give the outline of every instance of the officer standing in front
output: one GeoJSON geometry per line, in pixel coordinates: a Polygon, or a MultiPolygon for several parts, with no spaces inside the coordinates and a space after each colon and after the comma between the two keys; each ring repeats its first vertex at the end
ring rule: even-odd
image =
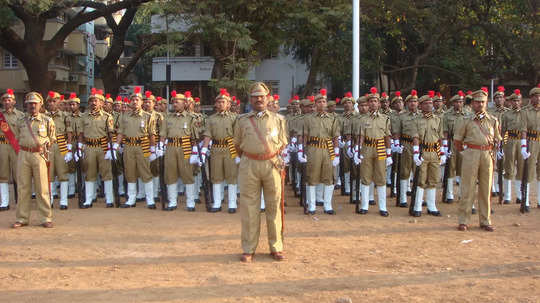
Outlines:
{"type": "Polygon", "coordinates": [[[25,104],[27,109],[27,113],[17,121],[15,128],[20,146],[20,150],[17,160],[17,166],[18,200],[16,215],[16,221],[12,226],[14,229],[28,225],[30,220],[30,213],[32,205],[31,199],[33,182],[36,196],[36,201],[38,210],[41,216],[40,220],[43,227],[48,228],[53,227],[52,218],[52,210],[50,202],[48,172],[47,165],[49,153],[49,147],[54,141],[56,137],[54,121],[50,118],[40,113],[41,107],[43,103],[43,97],[38,92],[30,92],[25,97],[25,104]]]}
{"type": "Polygon", "coordinates": [[[458,152],[461,152],[463,156],[462,175],[462,198],[460,201],[458,211],[458,219],[459,223],[458,230],[465,231],[469,228],[470,219],[473,201],[476,200],[474,196],[476,192],[476,184],[478,184],[477,195],[480,224],[480,228],[490,232],[495,231],[491,224],[490,213],[490,192],[492,179],[494,155],[494,150],[501,139],[498,122],[496,118],[486,113],[485,109],[488,97],[487,88],[482,88],[481,90],[475,91],[472,95],[471,105],[475,115],[465,119],[461,127],[457,129],[454,138],[454,143],[458,152]]]}
{"type": "Polygon", "coordinates": [[[267,86],[261,82],[256,82],[250,88],[250,102],[254,111],[238,117],[234,130],[234,140],[241,158],[239,167],[240,207],[242,226],[241,239],[243,252],[241,262],[251,262],[258,244],[260,232],[260,204],[261,190],[263,190],[266,204],[265,214],[266,218],[268,239],[271,255],[277,261],[286,260],[283,251],[283,243],[282,216],[284,211],[281,199],[283,187],[284,168],[287,163],[287,133],[285,120],[274,113],[267,110],[268,101],[266,97],[269,93],[267,86]]]}

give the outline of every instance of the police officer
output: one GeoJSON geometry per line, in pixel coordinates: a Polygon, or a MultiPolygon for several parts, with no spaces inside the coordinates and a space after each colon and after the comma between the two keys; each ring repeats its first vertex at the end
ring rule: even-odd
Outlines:
{"type": "Polygon", "coordinates": [[[233,133],[237,115],[227,110],[227,103],[231,102],[229,95],[223,88],[215,99],[215,105],[216,113],[207,118],[206,125],[203,135],[204,139],[201,153],[206,156],[210,142],[212,142],[212,160],[210,164],[210,168],[211,174],[210,178],[213,185],[213,205],[210,211],[217,212],[221,210],[222,192],[221,183],[225,181],[228,185],[228,213],[235,213],[237,209],[237,190],[238,164],[240,160],[233,138],[233,133]]]}
{"type": "Polygon", "coordinates": [[[341,104],[343,105],[344,111],[343,115],[341,117],[341,139],[345,142],[345,146],[342,146],[341,149],[340,154],[344,157],[343,162],[343,173],[342,171],[344,182],[344,191],[345,195],[351,195],[351,174],[352,168],[351,162],[352,158],[348,155],[347,151],[351,146],[353,144],[351,143],[357,139],[352,137],[354,132],[353,127],[354,119],[357,114],[354,110],[355,101],[353,97],[351,92],[347,92],[341,100],[341,104]]]}
{"type": "MultiPolygon", "coordinates": [[[[71,144],[72,140],[71,135],[71,127],[69,121],[69,115],[60,110],[60,94],[53,91],[49,91],[45,104],[47,110],[46,115],[53,119],[55,126],[56,139],[55,143],[51,144],[49,158],[50,162],[49,169],[50,188],[53,188],[55,178],[57,178],[60,183],[60,209],[65,211],[68,207],[68,177],[69,169],[67,163],[73,159],[71,149],[71,144]]],[[[53,196],[51,190],[51,205],[53,202],[53,196]]]]}
{"type": "MultiPolygon", "coordinates": [[[[443,131],[444,137],[443,144],[443,148],[448,148],[448,142],[453,142],[453,137],[463,120],[470,115],[463,110],[463,106],[465,94],[460,90],[457,94],[451,97],[450,102],[452,106],[443,116],[443,131]]],[[[454,180],[460,183],[462,155],[456,151],[455,145],[450,146],[449,170],[447,182],[447,192],[444,193],[446,196],[445,203],[452,203],[454,199],[454,180]]]]}
{"type": "Polygon", "coordinates": [[[4,211],[9,210],[9,202],[10,198],[9,183],[10,181],[15,182],[17,181],[17,172],[16,168],[17,160],[17,155],[15,151],[15,147],[11,144],[17,136],[16,122],[24,116],[24,113],[15,108],[16,101],[14,93],[12,89],[7,89],[5,93],[0,98],[2,105],[1,115],[3,116],[0,123],[0,194],[1,198],[0,207],[0,211],[4,211]]]}
{"type": "Polygon", "coordinates": [[[119,207],[123,208],[136,207],[136,200],[137,188],[136,184],[137,176],[141,178],[144,184],[146,198],[147,208],[152,209],[156,209],[153,194],[153,190],[152,175],[150,169],[150,162],[155,160],[161,151],[155,149],[154,129],[155,126],[150,114],[143,111],[141,107],[143,95],[142,96],[140,87],[136,87],[130,97],[130,103],[131,109],[129,113],[122,115],[120,119],[116,144],[114,144],[113,150],[118,151],[123,140],[125,141],[123,159],[124,157],[125,178],[128,184],[128,200],[119,207]]]}
{"type": "Polygon", "coordinates": [[[503,189],[504,195],[503,199],[505,204],[509,204],[511,200],[511,191],[512,193],[511,183],[513,179],[516,190],[516,203],[521,203],[521,179],[523,168],[523,158],[520,156],[521,146],[520,142],[521,138],[521,131],[523,128],[523,112],[521,109],[522,101],[522,97],[519,90],[515,90],[514,93],[507,98],[511,103],[512,108],[502,114],[501,128],[503,136],[508,136],[507,142],[503,145],[504,165],[504,174],[503,189]]]}
{"type": "Polygon", "coordinates": [[[332,199],[334,187],[333,182],[333,166],[339,165],[339,157],[340,157],[338,144],[339,128],[339,120],[333,115],[328,114],[326,111],[327,102],[326,89],[321,89],[320,93],[314,98],[316,108],[316,112],[306,117],[303,122],[304,134],[302,140],[303,145],[299,149],[298,157],[300,162],[307,162],[306,168],[307,172],[307,195],[310,195],[308,214],[315,214],[315,186],[320,183],[324,185],[324,192],[323,196],[324,206],[324,212],[327,214],[335,214],[332,205],[332,199]],[[304,154],[303,146],[307,146],[304,154]]]}
{"type": "Polygon", "coordinates": [[[101,90],[92,89],[91,94],[88,99],[88,110],[82,116],[80,126],[77,130],[79,146],[83,146],[84,160],[86,169],[85,182],[85,201],[81,208],[86,209],[91,207],[94,197],[96,181],[99,173],[104,183],[104,188],[106,203],[106,207],[111,208],[114,204],[114,194],[113,189],[111,161],[113,157],[111,149],[113,142],[109,142],[109,137],[111,137],[114,129],[114,117],[101,108],[105,100],[101,90]]]}
{"type": "Polygon", "coordinates": [[[478,184],[477,197],[479,212],[480,226],[483,230],[490,231],[495,231],[491,224],[490,213],[490,192],[492,180],[494,149],[497,144],[501,139],[498,122],[496,118],[486,113],[485,109],[488,97],[487,88],[483,88],[472,93],[472,100],[471,105],[475,115],[465,119],[462,126],[456,130],[454,137],[454,143],[458,152],[461,152],[463,156],[462,175],[462,198],[459,203],[458,216],[459,225],[457,230],[464,231],[468,230],[470,220],[472,203],[475,200],[476,184],[478,184]],[[463,146],[467,146],[466,151],[463,146]]]}
{"type": "MultiPolygon", "coordinates": [[[[151,91],[146,91],[143,100],[143,110],[151,115],[151,119],[155,122],[155,131],[154,135],[158,143],[155,148],[163,150],[163,146],[159,142],[159,135],[162,124],[164,119],[163,114],[155,110],[156,98],[151,91]]],[[[160,172],[159,161],[152,161],[150,164],[151,173],[152,173],[153,190],[153,194],[154,200],[158,198],[159,189],[160,181],[160,172]]]]}
{"type": "Polygon", "coordinates": [[[49,146],[53,143],[56,137],[54,121],[50,118],[40,113],[41,107],[43,103],[43,98],[38,92],[30,92],[25,97],[25,102],[27,111],[23,118],[18,119],[15,127],[15,131],[20,147],[20,151],[18,155],[17,162],[18,201],[16,215],[16,221],[11,227],[16,228],[25,226],[29,224],[31,208],[33,203],[31,202],[32,184],[33,182],[36,195],[37,208],[40,214],[41,227],[49,228],[53,227],[52,220],[52,213],[49,192],[49,184],[46,160],[48,161],[49,146]]]}
{"type": "MultiPolygon", "coordinates": [[[[510,110],[504,106],[505,100],[505,90],[504,86],[498,86],[496,91],[493,96],[494,107],[488,108],[488,113],[497,118],[500,125],[502,120],[502,116],[505,112],[510,110]]],[[[494,179],[492,187],[492,196],[498,195],[500,191],[499,187],[498,178],[498,170],[496,165],[494,168],[494,179]]],[[[498,161],[502,159],[500,152],[497,152],[498,161]]],[[[503,141],[507,142],[508,138],[503,136],[503,141]]],[[[494,164],[497,165],[497,160],[494,164]]],[[[500,134],[503,135],[505,134],[500,134]]]]}
{"type": "MultiPolygon", "coordinates": [[[[530,101],[530,106],[528,110],[524,111],[524,123],[522,131],[521,152],[523,159],[529,158],[528,163],[528,181],[527,188],[534,179],[535,175],[537,179],[537,187],[540,191],[540,121],[540,86],[531,89],[529,93],[530,101]]],[[[525,206],[520,210],[523,212],[529,212],[530,207],[528,194],[527,197],[523,197],[525,199],[525,206]]],[[[540,195],[537,195],[537,204],[540,209],[540,195]]]]}
{"type": "Polygon", "coordinates": [[[187,111],[187,97],[183,94],[178,94],[174,90],[171,94],[171,100],[173,108],[173,112],[167,114],[163,123],[160,133],[161,142],[166,145],[165,154],[165,182],[167,186],[167,194],[169,202],[166,211],[171,211],[177,209],[177,181],[180,176],[186,187],[186,199],[187,211],[195,211],[195,199],[196,195],[193,165],[202,165],[198,157],[198,148],[196,143],[198,138],[198,131],[196,124],[197,117],[187,111]]]}
{"type": "Polygon", "coordinates": [[[414,207],[413,216],[417,217],[421,216],[422,210],[423,194],[426,193],[427,213],[434,216],[441,216],[441,212],[437,210],[436,203],[436,187],[440,179],[440,166],[446,162],[446,157],[444,148],[441,150],[440,146],[442,145],[443,131],[441,120],[439,116],[433,113],[433,98],[435,98],[435,91],[429,91],[428,95],[422,96],[419,100],[422,115],[416,121],[416,128],[413,141],[413,158],[416,165],[420,167],[418,179],[418,186],[416,190],[416,197],[413,197],[415,202],[414,207]],[[420,145],[422,149],[422,153],[420,156],[420,145]]]}
{"type": "Polygon", "coordinates": [[[359,214],[367,214],[369,206],[369,187],[372,182],[376,186],[380,215],[386,218],[389,214],[386,207],[386,187],[385,183],[386,177],[386,168],[392,164],[390,144],[390,120],[388,116],[380,112],[379,95],[376,88],[372,87],[366,98],[369,105],[369,114],[360,119],[359,130],[360,139],[359,146],[353,158],[360,159],[361,196],[361,207],[358,211],[359,214]]]}
{"type": "Polygon", "coordinates": [[[268,239],[271,255],[274,259],[279,261],[286,260],[283,251],[283,237],[282,222],[283,206],[280,202],[283,188],[283,171],[287,158],[286,154],[287,136],[286,124],[284,119],[267,110],[267,106],[269,90],[264,83],[258,82],[249,87],[250,101],[253,111],[247,114],[239,116],[234,129],[234,140],[237,145],[237,149],[241,156],[241,161],[239,167],[239,186],[241,187],[240,206],[242,225],[241,239],[243,252],[241,262],[251,262],[258,244],[260,229],[260,201],[261,191],[263,189],[266,203],[266,218],[268,239]]]}
{"type": "Polygon", "coordinates": [[[396,128],[394,132],[394,149],[401,154],[400,169],[400,207],[406,207],[407,203],[407,192],[409,185],[409,181],[411,174],[413,171],[413,137],[416,127],[416,121],[420,116],[418,109],[418,98],[416,90],[412,90],[405,100],[407,110],[399,115],[399,121],[396,125],[396,128]]]}

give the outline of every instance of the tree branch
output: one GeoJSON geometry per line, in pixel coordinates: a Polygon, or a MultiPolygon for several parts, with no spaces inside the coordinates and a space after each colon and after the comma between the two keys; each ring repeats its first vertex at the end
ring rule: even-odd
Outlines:
{"type": "Polygon", "coordinates": [[[163,39],[162,35],[151,35],[151,39],[147,42],[142,45],[133,55],[131,59],[124,69],[119,73],[118,78],[121,82],[122,81],[126,78],[142,56],[150,49],[154,46],[162,42],[164,40],[163,39]]]}

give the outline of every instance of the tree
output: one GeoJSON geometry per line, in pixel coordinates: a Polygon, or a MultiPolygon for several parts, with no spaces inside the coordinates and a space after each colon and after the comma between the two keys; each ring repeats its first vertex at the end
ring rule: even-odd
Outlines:
{"type": "Polygon", "coordinates": [[[130,0],[118,1],[112,4],[90,1],[65,0],[61,1],[41,0],[32,0],[28,1],[18,0],[0,0],[2,10],[0,14],[7,17],[0,25],[0,46],[7,50],[17,58],[26,69],[31,89],[45,94],[52,85],[55,76],[54,72],[48,71],[48,64],[51,60],[63,46],[65,40],[71,32],[81,25],[101,17],[105,17],[119,10],[132,8],[151,0],[130,0]],[[75,14],[48,40],[44,40],[47,19],[56,18],[71,8],[75,14]],[[21,21],[24,27],[24,36],[21,36],[11,27],[21,21]]]}

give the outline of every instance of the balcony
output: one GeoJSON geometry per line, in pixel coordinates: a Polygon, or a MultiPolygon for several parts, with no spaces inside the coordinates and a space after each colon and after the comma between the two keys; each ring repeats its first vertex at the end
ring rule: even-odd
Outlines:
{"type": "MultiPolygon", "coordinates": [[[[171,81],[206,81],[210,80],[214,64],[214,59],[211,57],[173,57],[169,59],[171,67],[171,81]]],[[[152,81],[166,81],[166,67],[167,57],[155,57],[152,62],[152,81]]]]}
{"type": "Polygon", "coordinates": [[[56,64],[49,64],[48,68],[50,72],[51,71],[55,72],[55,80],[57,81],[64,82],[69,82],[70,68],[67,66],[56,64]]]}
{"type": "Polygon", "coordinates": [[[77,31],[73,31],[75,32],[70,33],[66,41],[67,42],[64,48],[64,52],[74,55],[87,55],[87,43],[86,36],[83,32],[77,31]]]}

